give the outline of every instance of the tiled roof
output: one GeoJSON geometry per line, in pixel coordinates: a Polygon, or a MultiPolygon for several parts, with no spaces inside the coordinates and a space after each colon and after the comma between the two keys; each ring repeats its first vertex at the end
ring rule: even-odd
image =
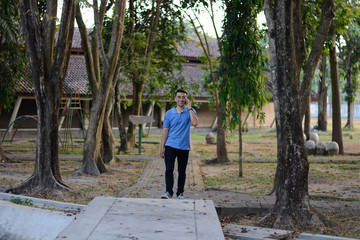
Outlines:
{"type": "Polygon", "coordinates": [[[87,74],[86,69],[84,56],[82,55],[72,55],[70,58],[68,69],[64,84],[63,91],[68,94],[76,92],[82,95],[84,95],[91,94],[90,90],[88,86],[87,74]]]}
{"type": "MultiPolygon", "coordinates": [[[[86,95],[90,94],[88,86],[87,76],[84,58],[84,56],[80,55],[72,55],[70,58],[68,69],[63,88],[63,93],[71,94],[72,93],[77,92],[82,95],[86,95]]],[[[19,94],[34,94],[34,89],[31,78],[31,72],[29,68],[26,68],[22,80],[16,84],[16,92],[19,96],[19,94]]]]}
{"type": "MultiPolygon", "coordinates": [[[[205,70],[199,68],[199,64],[193,63],[184,63],[183,66],[183,72],[182,74],[186,82],[190,85],[191,82],[195,82],[199,83],[199,81],[204,73],[205,73],[205,70]]],[[[201,94],[192,92],[190,89],[190,94],[194,97],[210,97],[210,95],[209,95],[201,84],[199,84],[200,86],[200,88],[198,89],[201,94]]]]}
{"type": "MultiPolygon", "coordinates": [[[[70,58],[67,74],[64,85],[63,92],[69,94],[76,92],[80,93],[82,95],[91,95],[91,93],[88,84],[84,55],[77,54],[73,54],[70,58]]],[[[202,49],[197,38],[190,38],[187,42],[178,46],[181,57],[196,58],[203,53],[202,49]]],[[[183,72],[182,74],[188,84],[194,81],[198,83],[201,77],[205,72],[204,70],[199,68],[199,63],[193,63],[189,62],[183,64],[183,72]]],[[[31,71],[26,68],[22,81],[17,83],[16,88],[17,94],[33,94],[34,92],[33,86],[31,82],[31,71]]],[[[81,52],[81,40],[80,33],[76,27],[74,32],[72,46],[73,51],[81,52]]],[[[122,83],[120,84],[122,92],[128,96],[132,96],[132,85],[128,83],[122,83]]],[[[213,56],[220,56],[218,49],[217,41],[209,38],[208,42],[213,51],[213,56]]],[[[191,93],[194,97],[210,97],[202,85],[200,84],[199,94],[191,93]]],[[[264,73],[268,76],[268,80],[266,82],[266,86],[268,91],[272,92],[272,83],[270,79],[270,72],[265,71],[264,73]]],[[[317,99],[317,94],[312,91],[311,93],[311,97],[313,101],[317,99]]],[[[174,73],[178,75],[179,71],[174,73]]],[[[162,94],[161,90],[159,94],[162,94]]]]}
{"type": "MultiPolygon", "coordinates": [[[[179,55],[186,58],[187,57],[195,58],[199,56],[203,53],[203,50],[198,39],[199,38],[193,38],[189,37],[187,42],[181,43],[178,49],[179,51],[179,55]]],[[[212,56],[217,57],[221,56],[220,55],[218,48],[217,40],[209,39],[208,38],[208,43],[211,50],[212,48],[212,56]]]]}
{"type": "MultiPolygon", "coordinates": [[[[63,89],[63,92],[69,94],[77,92],[81,95],[91,95],[88,83],[84,55],[71,55],[63,89]]],[[[184,63],[182,76],[183,75],[187,83],[189,83],[193,81],[198,82],[198,80],[205,71],[198,67],[199,64],[191,63],[184,63]]],[[[24,77],[21,82],[17,82],[17,94],[34,94],[34,89],[30,79],[30,77],[24,77]]],[[[128,96],[132,96],[132,84],[128,83],[120,83],[121,91],[128,96]]],[[[209,96],[203,88],[199,88],[202,94],[195,95],[195,97],[207,97],[209,96]]],[[[175,73],[177,76],[180,73],[175,73]]]]}

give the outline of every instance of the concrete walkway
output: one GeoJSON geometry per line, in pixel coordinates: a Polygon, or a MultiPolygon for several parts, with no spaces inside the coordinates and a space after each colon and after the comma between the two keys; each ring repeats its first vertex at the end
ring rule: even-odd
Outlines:
{"type": "Polygon", "coordinates": [[[75,240],[84,239],[95,240],[104,239],[108,240],[125,239],[135,239],[158,240],[172,239],[187,240],[203,240],[216,239],[220,240],[225,239],[214,207],[212,201],[208,200],[167,200],[157,199],[96,197],[77,217],[74,221],[70,224],[58,235],[57,239],[66,239],[75,240]]]}

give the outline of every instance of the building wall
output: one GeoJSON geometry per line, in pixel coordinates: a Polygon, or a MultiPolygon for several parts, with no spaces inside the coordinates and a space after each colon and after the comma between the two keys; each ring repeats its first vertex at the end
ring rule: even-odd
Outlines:
{"type": "MultiPolygon", "coordinates": [[[[36,104],[34,99],[23,99],[21,103],[17,117],[19,118],[14,124],[14,128],[18,127],[21,123],[21,128],[36,128],[37,125],[36,120],[30,118],[22,117],[20,116],[31,115],[37,115],[36,110],[36,104]]],[[[0,129],[7,129],[9,125],[9,121],[10,121],[12,115],[13,109],[8,109],[10,110],[3,110],[0,117],[0,129]]]]}
{"type": "MultiPolygon", "coordinates": [[[[265,123],[261,126],[266,127],[270,127],[274,120],[275,116],[274,107],[274,103],[272,102],[270,102],[266,104],[261,111],[265,113],[265,123]]],[[[247,120],[247,125],[249,128],[253,128],[260,127],[260,119],[257,119],[256,113],[254,117],[253,114],[250,114],[247,120]]],[[[242,117],[243,122],[248,114],[247,113],[243,113],[242,116],[242,117]]],[[[274,126],[272,127],[275,127],[275,123],[274,126]]]]}
{"type": "MultiPolygon", "coordinates": [[[[214,110],[210,110],[210,105],[206,102],[202,102],[196,110],[200,121],[197,128],[209,128],[211,127],[216,116],[216,112],[214,110]]],[[[36,115],[36,105],[34,99],[23,99],[18,113],[17,117],[27,115],[36,115]]],[[[167,102],[165,109],[161,109],[158,105],[154,107],[154,114],[152,115],[155,121],[152,124],[153,127],[161,128],[163,119],[165,112],[175,106],[172,104],[167,102]]],[[[270,102],[262,109],[265,113],[265,123],[263,126],[269,127],[272,123],[275,117],[274,110],[274,106],[272,102],[270,102]]],[[[23,118],[16,121],[14,125],[14,129],[18,127],[26,129],[31,128],[36,128],[37,124],[36,120],[23,118]]],[[[8,111],[3,111],[0,117],[0,129],[7,129],[12,113],[12,109],[8,111]]],[[[81,119],[79,110],[73,110],[71,126],[73,128],[81,128],[81,119]]],[[[86,106],[85,101],[82,99],[82,116],[86,127],[86,125],[91,107],[91,103],[86,106]]],[[[122,106],[123,124],[127,127],[129,123],[129,117],[132,113],[131,107],[124,109],[122,106]]],[[[251,113],[247,120],[247,126],[250,128],[259,127],[259,119],[254,118],[251,113]]],[[[60,112],[64,119],[62,126],[63,129],[69,124],[68,121],[69,111],[60,112]]],[[[113,112],[110,117],[114,127],[118,127],[117,119],[113,112]]],[[[149,103],[145,103],[143,107],[143,113],[149,108],[149,103]]],[[[242,113],[242,119],[244,122],[248,113],[242,113]]]]}

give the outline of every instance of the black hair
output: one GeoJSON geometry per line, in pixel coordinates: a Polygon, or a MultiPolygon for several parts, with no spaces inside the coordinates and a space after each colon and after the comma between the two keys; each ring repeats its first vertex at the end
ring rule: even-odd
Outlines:
{"type": "Polygon", "coordinates": [[[188,94],[185,90],[181,89],[178,89],[175,94],[175,97],[179,91],[180,92],[183,93],[188,94]]]}

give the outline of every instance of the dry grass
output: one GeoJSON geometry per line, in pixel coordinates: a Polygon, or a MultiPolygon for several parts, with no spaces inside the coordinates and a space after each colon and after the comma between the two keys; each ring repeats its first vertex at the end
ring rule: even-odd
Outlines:
{"type": "MultiPolygon", "coordinates": [[[[82,163],[79,161],[61,161],[60,164],[63,181],[69,186],[74,189],[74,191],[64,192],[59,195],[50,195],[36,196],[38,197],[67,202],[82,204],[87,204],[94,198],[97,196],[116,196],[123,190],[134,184],[142,173],[146,162],[137,162],[133,161],[129,162],[120,162],[107,165],[107,168],[112,172],[103,174],[99,176],[81,175],[73,174],[74,170],[80,168],[82,163]]],[[[27,179],[32,173],[34,169],[34,161],[18,161],[14,163],[4,163],[0,165],[0,185],[2,189],[6,189],[27,179]]]]}

